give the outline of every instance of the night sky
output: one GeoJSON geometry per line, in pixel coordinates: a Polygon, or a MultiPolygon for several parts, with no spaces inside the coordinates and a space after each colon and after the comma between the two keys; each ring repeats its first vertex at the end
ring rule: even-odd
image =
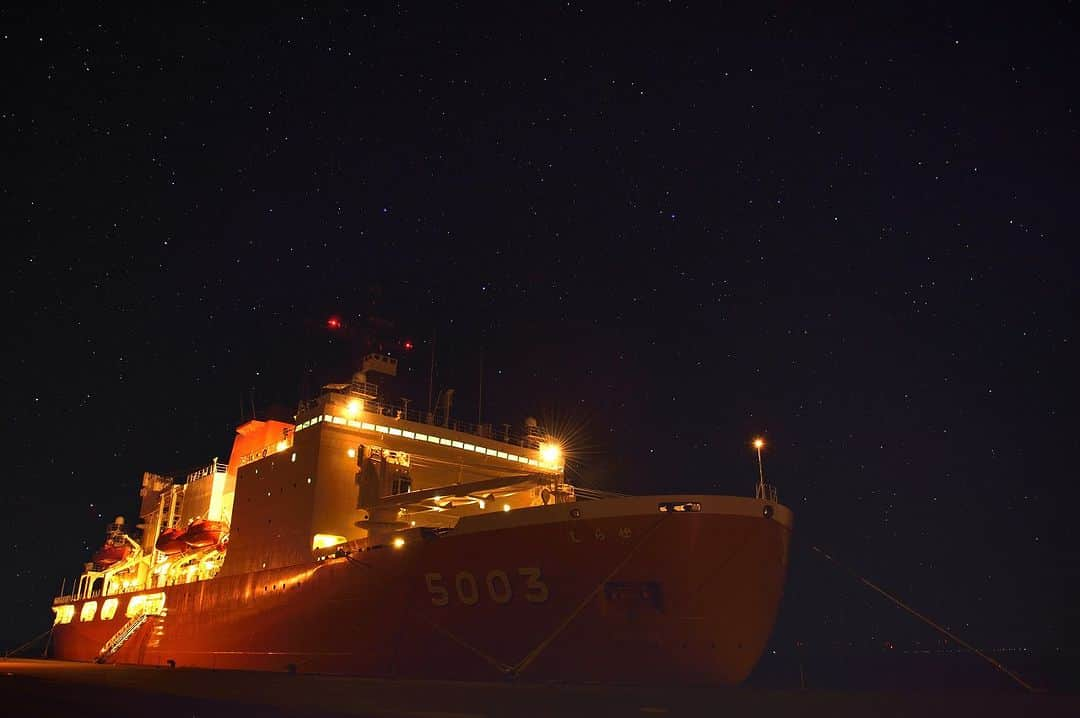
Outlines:
{"type": "Polygon", "coordinates": [[[0,647],[12,647],[49,626],[51,597],[79,571],[116,513],[134,523],[142,471],[185,472],[228,452],[234,427],[244,418],[287,412],[329,378],[345,379],[356,349],[322,326],[334,314],[356,331],[378,317],[394,325],[379,334],[408,367],[400,387],[423,407],[435,336],[435,389],[456,388],[455,416],[516,425],[530,414],[572,436],[572,480],[582,486],[629,492],[753,493],[757,469],[750,439],[766,436],[765,472],[797,517],[791,571],[772,649],[933,645],[936,635],[807,550],[816,544],[980,647],[1076,647],[1077,553],[1076,267],[1080,13],[1072,3],[1016,4],[1012,10],[916,6],[832,10],[795,4],[773,11],[641,2],[602,8],[577,3],[489,6],[431,3],[229,11],[193,3],[147,10],[109,5],[0,10],[3,284],[5,294],[2,575],[0,647]]]}

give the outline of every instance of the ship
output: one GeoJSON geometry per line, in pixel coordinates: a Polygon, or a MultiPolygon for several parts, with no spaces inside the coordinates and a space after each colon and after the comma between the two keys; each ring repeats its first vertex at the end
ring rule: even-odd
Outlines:
{"type": "Polygon", "coordinates": [[[324,385],[315,398],[302,399],[292,420],[251,419],[238,426],[227,462],[216,459],[183,477],[143,473],[140,516],[134,531],[118,516],[80,575],[52,603],[51,655],[59,659],[108,663],[414,679],[737,684],[746,678],[766,647],[783,594],[793,516],[762,475],[748,496],[685,494],[634,496],[583,488],[566,479],[566,450],[532,418],[515,431],[509,425],[469,424],[451,418],[450,393],[425,412],[386,399],[386,382],[397,374],[397,357],[372,351],[349,381],[324,385]]]}

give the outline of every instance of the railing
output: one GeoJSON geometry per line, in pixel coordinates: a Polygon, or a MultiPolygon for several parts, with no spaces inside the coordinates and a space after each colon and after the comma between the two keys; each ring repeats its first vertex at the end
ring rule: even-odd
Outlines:
{"type": "MultiPolygon", "coordinates": [[[[442,427],[456,431],[486,438],[510,445],[536,449],[541,444],[541,435],[539,431],[535,433],[517,433],[511,430],[509,424],[494,425],[489,423],[478,424],[445,417],[444,411],[424,411],[407,407],[407,401],[400,405],[364,400],[362,412],[368,414],[374,414],[395,419],[442,427]]],[[[308,400],[300,403],[300,417],[321,413],[318,400],[308,400]]]]}
{"type": "Polygon", "coordinates": [[[610,491],[595,489],[590,489],[578,486],[573,486],[573,494],[577,500],[599,500],[615,498],[620,498],[629,496],[628,494],[610,491]]]}
{"type": "Polygon", "coordinates": [[[775,486],[769,484],[759,483],[757,486],[755,497],[759,499],[764,499],[774,503],[779,503],[777,490],[775,486]]]}
{"type": "Polygon", "coordinates": [[[103,645],[96,660],[99,663],[103,663],[110,657],[115,654],[150,616],[157,614],[147,613],[140,613],[133,617],[125,624],[103,645]]]}
{"type": "Polygon", "coordinates": [[[192,472],[187,475],[186,481],[191,482],[198,479],[215,474],[223,474],[227,472],[227,464],[219,463],[216,457],[211,463],[192,472]]]}

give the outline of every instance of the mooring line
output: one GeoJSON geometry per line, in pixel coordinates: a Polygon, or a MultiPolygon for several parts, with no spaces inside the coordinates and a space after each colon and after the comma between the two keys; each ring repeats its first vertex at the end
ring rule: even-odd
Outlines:
{"type": "MultiPolygon", "coordinates": [[[[406,608],[407,614],[419,619],[451,640],[477,656],[503,674],[510,673],[512,667],[470,644],[433,620],[416,608],[406,608]]],[[[350,555],[345,556],[350,565],[368,569],[376,580],[380,581],[383,587],[388,587],[388,583],[383,577],[375,575],[379,572],[376,568],[367,562],[354,558],[350,555]]]]}
{"type": "Polygon", "coordinates": [[[971,651],[1005,674],[1028,691],[1034,693],[1039,691],[1021,678],[998,661],[920,613],[913,608],[875,584],[846,566],[817,546],[809,545],[811,549],[838,567],[847,572],[868,587],[883,596],[902,609],[925,623],[963,647],[971,651]]]}
{"type": "MultiPolygon", "coordinates": [[[[50,626],[50,628],[38,635],[21,645],[8,651],[4,654],[4,658],[9,658],[30,646],[46,636],[51,634],[53,632],[54,626],[50,626]]],[[[46,644],[46,652],[48,646],[46,644]]]]}
{"type": "Polygon", "coordinates": [[[624,557],[556,628],[548,637],[543,640],[520,661],[510,668],[509,675],[516,676],[523,671],[547,648],[584,609],[603,588],[629,561],[646,540],[670,515],[665,514],[650,527],[624,557]]]}

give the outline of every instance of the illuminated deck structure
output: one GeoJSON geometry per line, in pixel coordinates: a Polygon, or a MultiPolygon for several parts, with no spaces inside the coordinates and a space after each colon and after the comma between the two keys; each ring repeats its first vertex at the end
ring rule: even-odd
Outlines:
{"type": "Polygon", "coordinates": [[[317,399],[301,403],[294,423],[252,420],[239,427],[227,465],[215,460],[183,481],[148,473],[142,478],[141,541],[133,540],[118,521],[71,593],[54,600],[53,647],[57,658],[123,663],[403,677],[488,680],[509,675],[534,680],[738,683],[745,678],[762,652],[774,622],[785,578],[792,515],[762,483],[755,498],[705,495],[620,496],[581,491],[564,481],[561,449],[528,420],[521,436],[453,421],[382,404],[370,373],[394,374],[396,361],[373,353],[350,383],[327,385],[317,399]]]}

